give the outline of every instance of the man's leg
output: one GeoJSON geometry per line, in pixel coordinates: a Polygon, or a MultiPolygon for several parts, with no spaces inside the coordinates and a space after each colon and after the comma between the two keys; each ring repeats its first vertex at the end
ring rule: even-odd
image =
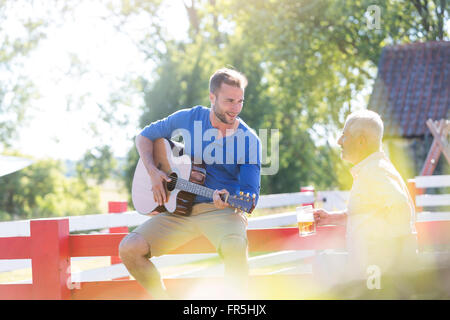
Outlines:
{"type": "Polygon", "coordinates": [[[237,294],[241,293],[245,296],[248,290],[248,277],[249,273],[248,260],[247,239],[240,235],[236,234],[230,234],[223,238],[218,249],[219,253],[223,260],[225,271],[225,283],[232,287],[230,288],[236,291],[237,294]]]}
{"type": "Polygon", "coordinates": [[[131,233],[125,237],[120,244],[119,249],[119,254],[124,264],[132,276],[156,299],[167,299],[169,298],[159,273],[157,269],[149,259],[151,253],[150,246],[144,238],[144,237],[136,233],[131,233]]]}
{"type": "Polygon", "coordinates": [[[227,289],[227,297],[234,298],[238,297],[246,298],[248,291],[248,278],[249,270],[248,261],[247,234],[246,230],[247,222],[246,216],[240,213],[235,213],[234,209],[229,208],[221,210],[217,210],[201,214],[193,218],[201,231],[210,241],[216,248],[223,261],[225,270],[225,282],[227,289]]]}

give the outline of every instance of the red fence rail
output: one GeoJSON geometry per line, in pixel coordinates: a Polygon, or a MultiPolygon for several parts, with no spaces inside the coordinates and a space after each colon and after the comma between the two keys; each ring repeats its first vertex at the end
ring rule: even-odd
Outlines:
{"type": "Polygon", "coordinates": [[[71,299],[71,292],[68,285],[70,278],[70,260],[69,237],[69,219],[44,219],[30,221],[30,237],[22,237],[0,238],[0,259],[31,259],[32,267],[32,285],[26,284],[0,285],[0,299],[71,299]]]}
{"type": "MultiPolygon", "coordinates": [[[[118,245],[126,233],[86,235],[69,235],[69,219],[43,219],[30,221],[30,237],[20,237],[0,238],[0,259],[32,259],[32,284],[0,284],[0,299],[127,299],[150,298],[144,290],[137,282],[130,280],[89,282],[81,283],[81,288],[71,289],[70,257],[118,256],[118,245]]],[[[317,234],[306,237],[298,237],[298,228],[281,228],[248,230],[249,246],[249,252],[263,252],[285,250],[312,250],[345,248],[345,228],[341,226],[325,226],[317,228],[317,234]]],[[[450,221],[430,221],[416,223],[420,248],[430,246],[450,243],[450,221]]],[[[303,275],[273,275],[271,276],[252,276],[249,284],[256,287],[265,283],[276,282],[278,286],[293,284],[300,280],[303,287],[312,281],[310,277],[303,275]]],[[[188,253],[207,253],[216,252],[212,244],[205,237],[199,237],[174,250],[171,254],[188,253]]],[[[164,279],[168,288],[181,288],[198,279],[164,279]]]]}

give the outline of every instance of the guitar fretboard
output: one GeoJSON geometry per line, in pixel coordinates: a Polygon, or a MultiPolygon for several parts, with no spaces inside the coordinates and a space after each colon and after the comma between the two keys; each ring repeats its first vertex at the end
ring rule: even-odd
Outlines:
{"type": "Polygon", "coordinates": [[[175,187],[180,190],[184,191],[198,195],[211,199],[213,198],[213,196],[214,190],[211,189],[198,184],[193,183],[188,181],[187,180],[178,178],[175,187]]]}
{"type": "MultiPolygon", "coordinates": [[[[168,183],[173,185],[171,186],[179,190],[187,192],[192,194],[199,195],[205,197],[209,199],[213,199],[214,190],[198,184],[179,178],[172,178],[175,179],[168,183]]],[[[246,212],[250,212],[254,207],[254,199],[253,201],[247,196],[241,195],[241,197],[231,196],[233,197],[227,197],[227,199],[221,198],[226,202],[232,207],[240,209],[246,212]]]]}

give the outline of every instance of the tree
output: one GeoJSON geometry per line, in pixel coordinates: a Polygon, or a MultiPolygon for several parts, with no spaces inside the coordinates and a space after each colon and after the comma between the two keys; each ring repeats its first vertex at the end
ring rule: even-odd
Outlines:
{"type": "MultiPolygon", "coordinates": [[[[312,119],[302,113],[301,97],[297,93],[291,94],[305,78],[297,81],[301,72],[293,70],[290,72],[298,72],[297,77],[290,81],[289,77],[279,77],[271,71],[272,63],[262,51],[262,43],[248,39],[245,28],[238,24],[231,30],[224,30],[220,23],[235,19],[230,9],[218,12],[215,7],[217,3],[213,2],[192,3],[187,9],[191,24],[190,39],[184,42],[164,41],[164,52],[156,70],[157,76],[153,82],[142,79],[145,97],[145,105],[140,122],[141,127],[162,118],[183,107],[188,107],[199,104],[209,105],[207,88],[210,74],[216,69],[226,65],[234,67],[246,74],[249,80],[249,85],[246,89],[246,99],[242,117],[254,129],[281,129],[280,162],[280,169],[276,175],[262,177],[262,193],[298,191],[300,186],[314,183],[321,186],[336,184],[337,177],[331,173],[335,172],[331,166],[338,157],[337,152],[326,148],[317,148],[308,131],[310,126],[306,123],[312,119]],[[317,168],[317,159],[326,166],[317,168]]],[[[138,158],[135,151],[131,151],[129,155],[128,180],[127,185],[131,187],[132,173],[138,158]]],[[[316,112],[315,121],[327,111],[322,102],[322,108],[316,112]]],[[[317,82],[324,81],[328,76],[324,74],[317,82]]],[[[312,90],[315,84],[305,83],[312,90]]],[[[304,98],[307,103],[313,98],[304,98]]],[[[341,99],[346,100],[347,95],[341,99]]]]}
{"type": "Polygon", "coordinates": [[[32,107],[32,101],[40,96],[36,84],[32,82],[25,67],[26,60],[46,37],[49,26],[57,26],[64,19],[66,14],[71,12],[82,0],[69,0],[65,1],[53,0],[42,2],[31,0],[0,0],[0,147],[9,147],[16,138],[21,125],[25,124],[28,119],[27,114],[32,107]]]}
{"type": "Polygon", "coordinates": [[[45,22],[40,18],[22,16],[15,21],[15,27],[11,27],[12,21],[12,17],[21,5],[24,6],[31,5],[30,1],[22,1],[14,3],[6,0],[0,0],[0,106],[0,146],[7,146],[15,136],[19,125],[23,123],[29,100],[37,94],[36,89],[26,76],[21,68],[24,58],[37,46],[39,42],[44,36],[43,30],[45,27],[45,22]],[[15,30],[15,34],[11,32],[11,29],[15,30]]]}
{"type": "Polygon", "coordinates": [[[111,177],[114,173],[117,168],[117,162],[113,155],[112,151],[110,146],[100,146],[86,152],[81,160],[77,162],[76,166],[76,170],[78,178],[82,181],[87,181],[87,179],[91,178],[95,180],[97,184],[101,184],[111,177]]]}
{"type": "MultiPolygon", "coordinates": [[[[162,26],[156,27],[158,37],[156,42],[139,41],[140,46],[156,64],[155,74],[141,78],[144,97],[143,111],[140,121],[142,127],[181,108],[199,104],[208,105],[207,92],[208,77],[217,68],[231,65],[250,77],[242,117],[252,128],[280,129],[279,166],[278,174],[262,177],[262,193],[290,192],[298,191],[300,186],[312,184],[319,188],[349,189],[351,181],[348,166],[340,160],[339,151],[330,147],[327,140],[339,133],[349,113],[366,105],[382,48],[387,45],[407,42],[448,39],[443,23],[448,14],[447,4],[441,1],[387,1],[357,0],[353,1],[297,0],[212,1],[184,1],[189,24],[188,39],[176,41],[167,37],[162,26]],[[369,5],[377,5],[381,12],[381,29],[374,29],[367,26],[371,16],[369,5]]],[[[131,151],[129,173],[137,160],[136,151],[131,151]]],[[[136,3],[133,12],[146,11],[142,4],[136,3]]],[[[165,2],[153,2],[153,14],[165,2]]],[[[133,177],[128,175],[128,186],[133,177]]]]}
{"type": "Polygon", "coordinates": [[[292,189],[296,181],[318,185],[323,181],[329,181],[328,175],[335,181],[327,186],[345,189],[349,187],[349,175],[335,175],[345,165],[333,155],[334,151],[322,148],[317,143],[317,138],[335,135],[342,128],[346,115],[356,109],[365,107],[372,83],[376,75],[376,68],[382,49],[385,45],[417,41],[449,39],[440,20],[449,15],[444,3],[436,1],[424,1],[422,7],[426,7],[428,13],[418,11],[418,6],[408,1],[294,1],[290,0],[276,1],[257,0],[249,2],[232,1],[230,13],[238,28],[242,28],[243,41],[253,49],[259,46],[270,87],[274,101],[278,101],[276,115],[280,119],[273,125],[281,130],[280,155],[283,159],[280,171],[277,177],[268,177],[268,180],[275,180],[275,185],[280,180],[292,182],[284,185],[282,189],[292,189]],[[381,29],[369,28],[368,23],[370,16],[368,9],[372,5],[377,5],[381,12],[381,29]],[[318,162],[323,164],[321,158],[335,160],[335,167],[325,166],[318,167],[310,164],[318,162]],[[428,18],[428,26],[424,21],[424,16],[428,18]]]}
{"type": "MultiPolygon", "coordinates": [[[[36,86],[30,79],[25,66],[26,60],[45,38],[49,25],[58,25],[65,15],[78,5],[79,1],[65,1],[51,0],[41,3],[31,0],[20,0],[14,1],[0,0],[0,148],[10,148],[13,144],[21,127],[28,121],[27,112],[32,108],[33,100],[39,96],[36,86]]],[[[72,179],[64,177],[64,169],[61,162],[49,159],[36,160],[34,164],[22,170],[0,178],[0,219],[33,218],[53,216],[74,215],[98,212],[99,192],[98,188],[85,186],[77,179],[72,179]]]]}
{"type": "Polygon", "coordinates": [[[0,178],[0,207],[1,217],[3,220],[18,219],[26,219],[57,216],[89,214],[98,213],[99,193],[98,187],[90,187],[75,178],[65,178],[64,173],[65,169],[60,161],[48,159],[37,160],[31,165],[17,172],[1,177],[0,178]]]}

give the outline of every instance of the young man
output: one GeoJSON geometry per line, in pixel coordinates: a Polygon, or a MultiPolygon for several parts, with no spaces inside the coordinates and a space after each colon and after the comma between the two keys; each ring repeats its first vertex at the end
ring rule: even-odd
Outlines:
{"type": "Polygon", "coordinates": [[[391,275],[400,274],[409,270],[415,260],[416,250],[416,244],[414,222],[414,206],[406,185],[397,171],[382,151],[383,122],[377,113],[367,110],[349,114],[338,142],[342,149],[341,158],[355,165],[350,169],[354,179],[349,198],[347,209],[343,212],[328,212],[322,209],[315,209],[314,215],[317,225],[346,225],[348,258],[347,265],[342,267],[346,280],[366,279],[370,274],[391,275]]]}
{"type": "Polygon", "coordinates": [[[244,92],[247,82],[245,76],[234,70],[221,68],[210,77],[210,97],[211,109],[201,106],[180,110],[164,119],[152,123],[143,129],[136,139],[136,146],[145,167],[151,177],[155,201],[162,205],[167,201],[167,195],[162,182],[171,180],[166,174],[155,167],[153,160],[153,141],[159,138],[171,138],[177,132],[184,132],[185,153],[190,155],[194,162],[201,161],[205,164],[206,173],[205,186],[215,190],[212,202],[204,197],[196,196],[191,216],[183,216],[166,212],[154,216],[125,237],[119,247],[120,257],[132,276],[157,299],[168,298],[167,292],[157,270],[149,258],[166,254],[188,241],[202,234],[206,236],[216,248],[224,263],[226,282],[233,285],[238,291],[246,287],[248,274],[247,253],[246,218],[243,213],[236,211],[221,199],[220,195],[246,193],[255,194],[257,202],[260,186],[260,141],[256,134],[239,117],[244,101],[244,92]]]}

